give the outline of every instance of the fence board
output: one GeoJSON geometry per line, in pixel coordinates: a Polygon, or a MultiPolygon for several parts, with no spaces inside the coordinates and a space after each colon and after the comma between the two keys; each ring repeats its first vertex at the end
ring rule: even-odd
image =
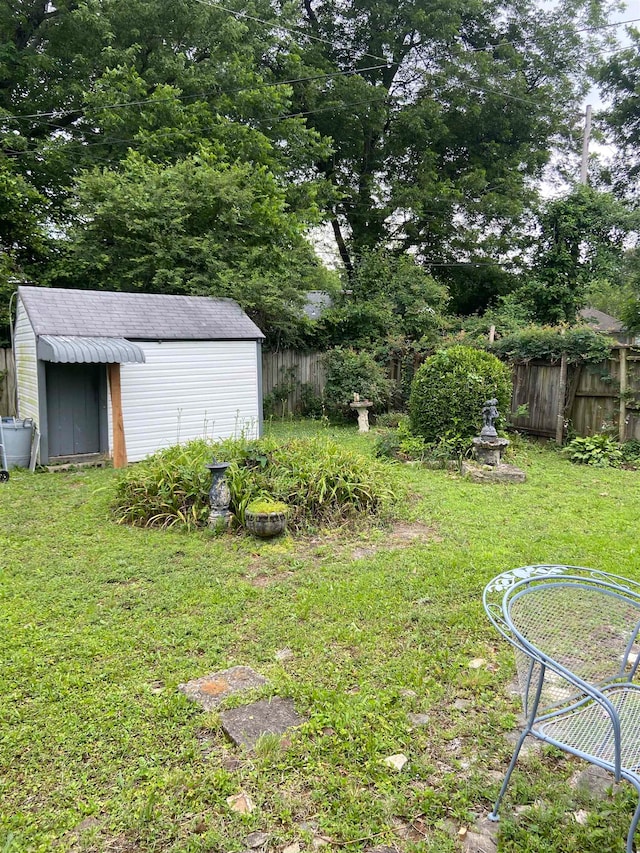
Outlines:
{"type": "Polygon", "coordinates": [[[326,376],[322,357],[322,353],[299,353],[289,349],[275,352],[264,351],[262,356],[263,376],[263,392],[265,396],[271,394],[278,398],[275,404],[276,415],[295,414],[300,413],[302,402],[302,386],[307,385],[319,396],[323,393],[326,376]],[[287,388],[290,392],[282,399],[287,388]]]}
{"type": "MultiPolygon", "coordinates": [[[[620,348],[616,346],[607,362],[570,369],[565,412],[565,419],[575,433],[579,435],[590,435],[605,430],[615,435],[618,427],[620,403],[620,348]]],[[[560,368],[559,364],[532,362],[514,367],[514,391],[512,403],[512,422],[517,429],[540,436],[553,436],[555,422],[560,368]],[[529,411],[526,416],[515,416],[516,408],[527,403],[529,411]]],[[[625,440],[640,439],[640,363],[632,352],[628,360],[627,395],[629,399],[624,432],[625,440]]]]}
{"type": "MultiPolygon", "coordinates": [[[[557,400],[560,380],[560,365],[543,362],[530,362],[525,364],[519,364],[514,367],[513,374],[512,421],[516,429],[542,436],[555,436],[557,400]],[[517,415],[518,408],[527,406],[526,414],[517,415]]],[[[570,374],[568,385],[572,382],[570,374]]]]}
{"type": "Polygon", "coordinates": [[[0,416],[15,416],[15,370],[13,354],[11,349],[0,348],[0,416]]]}
{"type": "MultiPolygon", "coordinates": [[[[611,359],[600,364],[583,366],[578,374],[575,367],[570,368],[567,384],[567,400],[566,419],[570,422],[572,430],[580,436],[600,432],[604,426],[615,434],[619,417],[619,348],[614,348],[611,359]]],[[[517,429],[537,435],[552,437],[555,433],[557,398],[560,373],[559,363],[531,362],[515,366],[513,374],[514,388],[512,403],[512,422],[517,429]],[[527,415],[515,416],[516,409],[525,404],[529,405],[527,415]]],[[[277,352],[263,352],[263,390],[265,395],[290,384],[290,389],[284,400],[277,402],[276,414],[300,413],[302,399],[302,385],[309,385],[317,395],[322,395],[326,377],[321,353],[299,353],[289,350],[277,352]]],[[[625,439],[640,439],[640,350],[630,349],[627,359],[627,395],[629,399],[626,416],[625,439]]],[[[15,416],[15,369],[11,349],[0,349],[0,416],[15,416]]],[[[390,374],[395,370],[390,364],[390,374]]]]}

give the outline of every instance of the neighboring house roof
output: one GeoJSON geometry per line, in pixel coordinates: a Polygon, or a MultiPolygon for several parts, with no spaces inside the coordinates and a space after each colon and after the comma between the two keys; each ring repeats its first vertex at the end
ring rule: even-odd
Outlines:
{"type": "Polygon", "coordinates": [[[582,319],[587,321],[597,331],[613,334],[624,332],[624,324],[619,320],[612,316],[590,307],[580,310],[579,314],[582,319]]]}
{"type": "Polygon", "coordinates": [[[135,340],[259,340],[265,336],[234,300],[221,298],[115,292],[20,286],[19,293],[36,335],[73,336],[104,338],[123,338],[135,340]]]}

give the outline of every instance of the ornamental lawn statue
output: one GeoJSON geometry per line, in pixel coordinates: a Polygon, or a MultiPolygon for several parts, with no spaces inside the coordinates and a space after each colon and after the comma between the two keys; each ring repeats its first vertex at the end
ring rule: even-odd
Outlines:
{"type": "Polygon", "coordinates": [[[482,410],[482,419],[483,425],[479,435],[473,438],[473,449],[476,462],[464,462],[462,466],[462,473],[468,478],[478,482],[524,482],[526,478],[524,472],[514,466],[501,463],[502,455],[510,443],[508,439],[498,436],[494,423],[501,417],[497,407],[497,399],[493,398],[484,403],[482,410]]]}

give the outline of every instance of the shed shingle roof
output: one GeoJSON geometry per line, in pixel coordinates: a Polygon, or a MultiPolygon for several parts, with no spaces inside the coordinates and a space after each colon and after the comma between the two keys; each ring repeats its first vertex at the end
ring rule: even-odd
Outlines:
{"type": "Polygon", "coordinates": [[[36,335],[54,335],[100,337],[119,337],[136,340],[257,340],[265,337],[237,303],[230,299],[186,296],[130,293],[21,286],[18,290],[36,335]]]}

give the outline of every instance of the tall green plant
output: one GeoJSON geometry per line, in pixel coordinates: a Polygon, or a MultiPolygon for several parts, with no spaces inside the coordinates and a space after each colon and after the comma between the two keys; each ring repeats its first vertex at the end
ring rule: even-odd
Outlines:
{"type": "Polygon", "coordinates": [[[392,508],[394,500],[389,471],[383,466],[326,439],[292,439],[281,445],[270,439],[256,441],[228,440],[216,444],[201,440],[163,450],[126,472],[117,484],[113,508],[117,522],[147,527],[166,527],[177,525],[191,529],[205,524],[209,513],[208,494],[210,478],[205,466],[212,456],[231,463],[226,473],[231,495],[231,510],[242,523],[247,505],[256,499],[267,498],[286,503],[289,510],[289,526],[295,530],[384,517],[392,508]]]}
{"type": "Polygon", "coordinates": [[[492,352],[511,362],[527,361],[533,359],[548,359],[552,361],[559,361],[562,355],[566,354],[570,363],[586,363],[599,362],[608,358],[611,352],[611,339],[587,326],[583,325],[567,329],[556,327],[529,326],[499,339],[491,346],[492,352]]]}
{"type": "Polygon", "coordinates": [[[370,400],[373,404],[373,410],[386,408],[389,400],[391,385],[385,374],[384,370],[368,352],[345,348],[336,347],[325,354],[324,361],[326,372],[326,378],[324,395],[327,407],[332,414],[347,417],[351,411],[349,405],[355,393],[359,394],[360,398],[370,400]]]}

